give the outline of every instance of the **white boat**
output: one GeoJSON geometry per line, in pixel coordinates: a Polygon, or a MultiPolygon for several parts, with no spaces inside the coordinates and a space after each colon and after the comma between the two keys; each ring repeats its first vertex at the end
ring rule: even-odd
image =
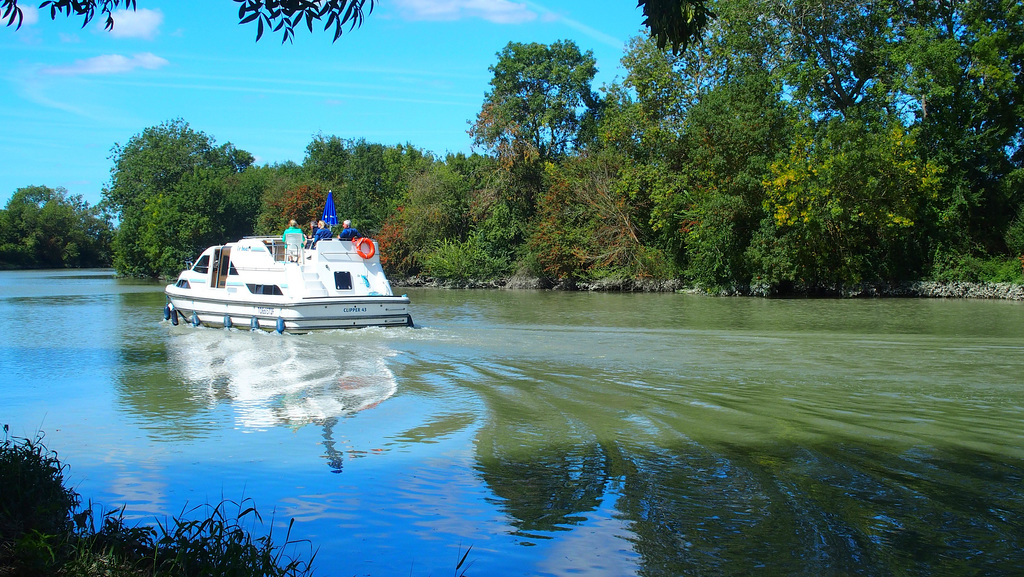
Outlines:
{"type": "Polygon", "coordinates": [[[165,288],[168,303],[164,311],[165,318],[177,325],[180,318],[194,325],[275,330],[279,332],[306,332],[314,330],[379,326],[413,326],[407,295],[395,296],[381,266],[375,240],[364,237],[353,241],[333,239],[321,240],[312,248],[304,245],[301,234],[289,234],[286,242],[280,237],[246,237],[238,241],[208,248],[191,267],[181,272],[176,282],[165,288]]]}

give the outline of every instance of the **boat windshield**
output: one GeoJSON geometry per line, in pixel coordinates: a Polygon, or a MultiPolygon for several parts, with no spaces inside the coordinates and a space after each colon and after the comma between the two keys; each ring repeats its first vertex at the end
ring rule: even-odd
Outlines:
{"type": "Polygon", "coordinates": [[[209,263],[210,259],[209,255],[204,255],[193,265],[192,270],[199,273],[206,274],[209,272],[209,263]]]}

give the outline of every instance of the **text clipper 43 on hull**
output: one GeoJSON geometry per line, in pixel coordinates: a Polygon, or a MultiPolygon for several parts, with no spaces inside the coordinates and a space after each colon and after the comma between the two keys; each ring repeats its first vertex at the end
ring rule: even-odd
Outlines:
{"type": "Polygon", "coordinates": [[[376,326],[412,326],[408,297],[394,295],[381,266],[375,241],[364,237],[353,241],[330,239],[318,241],[313,249],[305,246],[301,234],[279,237],[247,237],[235,242],[206,249],[192,267],[181,272],[176,282],[166,286],[167,304],[163,315],[177,325],[180,318],[191,324],[230,327],[234,326],[291,332],[376,326]]]}

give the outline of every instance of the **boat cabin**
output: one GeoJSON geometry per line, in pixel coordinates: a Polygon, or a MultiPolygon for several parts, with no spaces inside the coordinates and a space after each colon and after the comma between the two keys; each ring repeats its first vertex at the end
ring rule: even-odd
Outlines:
{"type": "Polygon", "coordinates": [[[362,248],[353,242],[334,239],[320,240],[315,247],[305,245],[301,242],[285,242],[281,237],[247,237],[239,241],[206,249],[189,269],[182,272],[174,286],[181,289],[223,289],[229,294],[242,294],[302,297],[351,296],[383,296],[393,294],[382,269],[372,240],[364,239],[362,248]]]}

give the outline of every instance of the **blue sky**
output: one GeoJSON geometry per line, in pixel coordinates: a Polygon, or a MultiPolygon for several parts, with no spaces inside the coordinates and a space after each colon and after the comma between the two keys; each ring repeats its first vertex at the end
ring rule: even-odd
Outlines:
{"type": "Polygon", "coordinates": [[[27,18],[20,30],[0,26],[0,127],[0,197],[4,205],[17,188],[32,185],[62,187],[95,205],[110,177],[111,148],[147,128],[180,117],[221,144],[228,142],[255,155],[258,164],[303,160],[305,147],[319,133],[388,144],[409,143],[441,155],[447,152],[472,152],[467,126],[480,110],[497,54],[509,41],[550,43],[571,38],[583,51],[592,50],[599,66],[594,89],[623,77],[620,61],[626,40],[641,33],[642,13],[633,0],[576,1],[460,0],[381,0],[361,27],[347,32],[333,45],[331,32],[300,30],[292,44],[281,44],[281,35],[269,32],[256,44],[254,25],[238,25],[237,4],[229,0],[138,0],[138,11],[116,13],[113,33],[103,30],[102,16],[83,29],[79,19],[57,18],[30,9],[39,2],[23,0],[27,18]]]}

